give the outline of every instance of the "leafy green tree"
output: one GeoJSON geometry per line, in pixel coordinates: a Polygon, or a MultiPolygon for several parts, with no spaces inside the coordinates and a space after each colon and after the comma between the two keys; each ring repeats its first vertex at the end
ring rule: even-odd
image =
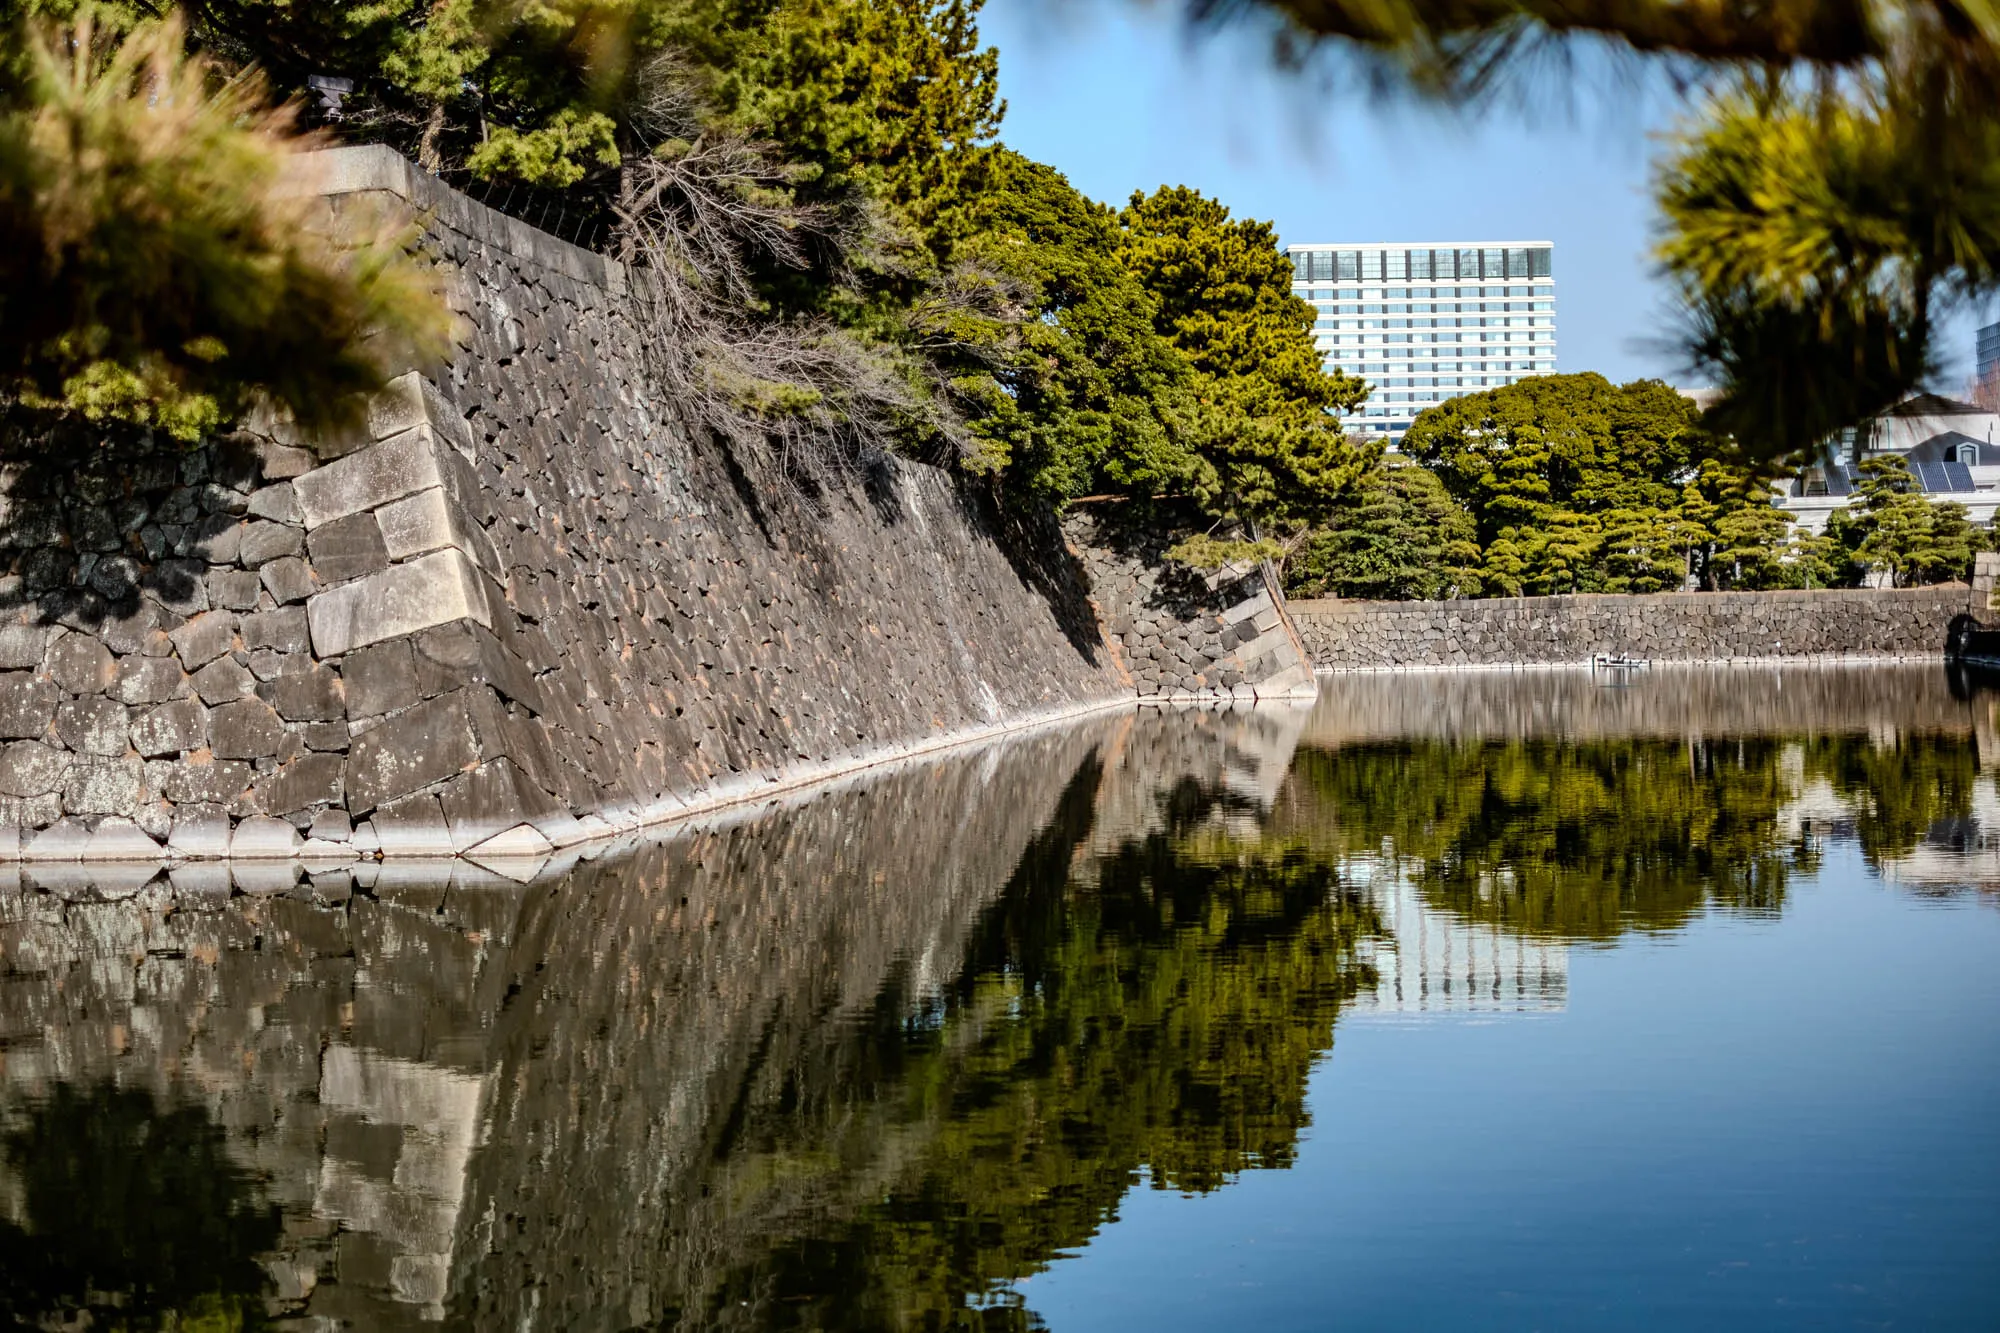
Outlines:
{"type": "Polygon", "coordinates": [[[1881,455],[1861,462],[1855,501],[1830,517],[1827,534],[1853,565],[1887,576],[1892,586],[1913,586],[1968,579],[1978,541],[1962,504],[1932,500],[1919,491],[1906,459],[1896,455],[1881,455]]]}
{"type": "MultiPolygon", "coordinates": [[[[1206,465],[1192,483],[1196,496],[1217,513],[1246,517],[1277,527],[1295,527],[1322,513],[1360,479],[1377,453],[1347,438],[1336,414],[1357,407],[1369,390],[1363,380],[1325,369],[1312,339],[1313,307],[1291,293],[1292,271],[1269,223],[1233,219],[1225,206],[1186,187],[1164,187],[1150,195],[1135,194],[1119,215],[1124,263],[1154,300],[1154,326],[1185,356],[1193,371],[1193,394],[1182,426],[1206,465]]],[[[1163,480],[1136,469],[1123,479],[1138,486],[1158,485],[1163,480]]]]}
{"type": "Polygon", "coordinates": [[[185,56],[178,22],[140,22],[116,38],[87,14],[66,30],[22,19],[15,30],[20,42],[0,81],[0,396],[30,408],[61,408],[95,421],[129,421],[189,441],[225,423],[257,399],[271,400],[307,423],[350,415],[396,361],[440,348],[447,315],[428,278],[404,257],[394,236],[352,236],[336,246],[312,225],[311,202],[287,190],[285,176],[301,146],[289,111],[273,109],[254,75],[223,80],[208,62],[185,56]]]}
{"type": "Polygon", "coordinates": [[[1477,595],[1481,587],[1480,556],[1471,515],[1448,494],[1434,473],[1415,464],[1401,463],[1378,468],[1342,498],[1325,522],[1310,529],[1284,562],[1287,593],[1292,596],[1384,599],[1431,599],[1477,595]]]}
{"type": "Polygon", "coordinates": [[[966,353],[955,368],[954,387],[982,444],[974,465],[1003,473],[1014,493],[1058,502],[1115,487],[1118,479],[1143,477],[1165,491],[1187,487],[1201,474],[1201,462],[1184,439],[1172,406],[1187,395],[1192,377],[1184,356],[1154,328],[1154,300],[1121,263],[1117,224],[1111,210],[1080,195],[1056,170],[1002,149],[992,159],[989,187],[973,202],[976,236],[965,245],[965,259],[1012,289],[1020,315],[979,320],[961,317],[966,353]]]}
{"type": "Polygon", "coordinates": [[[1711,542],[1712,505],[1690,504],[1688,489],[1708,468],[1711,478],[1731,465],[1725,448],[1701,428],[1694,403],[1656,380],[1615,386],[1597,374],[1543,376],[1452,400],[1419,414],[1403,443],[1404,451],[1437,473],[1449,493],[1471,513],[1484,557],[1483,582],[1488,593],[1649,592],[1681,587],[1695,553],[1711,542]]]}

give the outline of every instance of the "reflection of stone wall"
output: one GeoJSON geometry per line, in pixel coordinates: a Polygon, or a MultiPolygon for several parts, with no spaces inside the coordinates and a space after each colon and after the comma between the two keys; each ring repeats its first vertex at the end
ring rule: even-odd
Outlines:
{"type": "Polygon", "coordinates": [[[1424,740],[1596,739],[1626,736],[1707,737],[1846,733],[1965,732],[1974,728],[1974,708],[1953,695],[1945,665],[1804,665],[1672,666],[1594,675],[1586,672],[1361,674],[1321,677],[1321,698],[1300,742],[1326,749],[1362,743],[1424,740]]]}
{"type": "Polygon", "coordinates": [[[743,1108],[774,1105],[846,1072],[822,1067],[827,1052],[853,1049],[837,1035],[884,1004],[899,1023],[958,971],[972,924],[1005,883],[1074,776],[1103,821],[1156,828],[1160,794],[1183,776],[1260,801],[1285,767],[1297,713],[1140,711],[1015,738],[609,855],[524,886],[460,863],[442,883],[390,864],[320,872],[239,870],[191,866],[152,878],[52,877],[49,889],[0,884],[0,1108],[64,1081],[114,1080],[206,1104],[286,1214],[286,1249],[268,1259],[280,1309],[375,1328],[415,1327],[439,1317],[458,1327],[617,1329],[655,1322],[748,1252],[789,1212],[847,1208],[894,1172],[907,1146],[885,1135],[869,1161],[776,1164],[752,1151],[724,1158],[743,1108]]]}
{"type": "Polygon", "coordinates": [[[1617,654],[1653,660],[1723,660],[1748,658],[1887,657],[1942,658],[1949,621],[1971,609],[1971,594],[1962,584],[1934,588],[1714,594],[1605,595],[1427,602],[1294,601],[1291,613],[1318,669],[1325,671],[1372,670],[1416,666],[1494,666],[1586,663],[1594,654],[1617,654]]]}

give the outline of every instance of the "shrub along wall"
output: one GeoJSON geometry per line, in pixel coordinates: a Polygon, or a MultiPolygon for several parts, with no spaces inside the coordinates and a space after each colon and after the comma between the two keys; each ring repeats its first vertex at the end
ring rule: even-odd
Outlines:
{"type": "Polygon", "coordinates": [[[1317,670],[1581,664],[1600,652],[1664,661],[1701,661],[1770,658],[1942,657],[1950,621],[1972,609],[1973,592],[1962,584],[1920,588],[1705,594],[1604,595],[1426,602],[1292,601],[1290,611],[1317,670]]]}
{"type": "MultiPolygon", "coordinates": [[[[1129,669],[1123,641],[1106,638],[1083,568],[1054,523],[1013,521],[948,471],[893,460],[870,477],[800,498],[752,458],[691,437],[668,405],[651,401],[622,303],[623,269],[464,199],[381,147],[321,154],[332,225],[414,207],[461,326],[450,364],[404,375],[374,404],[365,428],[336,439],[253,429],[189,453],[128,446],[73,467],[20,447],[0,477],[0,858],[74,859],[421,855],[527,856],[931,746],[1131,700],[1138,691],[1219,694],[1312,687],[1270,653],[1193,659],[1172,679],[1129,669]]],[[[1248,644],[1271,618],[1246,598],[1186,609],[1197,651],[1226,631],[1248,644]]],[[[1112,615],[1144,612],[1156,632],[1173,612],[1137,584],[1107,590],[1112,615]]]]}

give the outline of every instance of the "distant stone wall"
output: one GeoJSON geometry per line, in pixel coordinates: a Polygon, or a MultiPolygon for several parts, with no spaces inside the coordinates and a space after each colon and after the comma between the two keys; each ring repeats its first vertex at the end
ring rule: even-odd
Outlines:
{"type": "Polygon", "coordinates": [[[1962,584],[1923,588],[1708,594],[1598,595],[1428,602],[1294,601],[1289,609],[1317,670],[1341,671],[1431,667],[1491,667],[1584,664],[1595,654],[1617,654],[1657,661],[1718,661],[1771,658],[1942,658],[1951,619],[1972,609],[1973,593],[1962,584]]]}

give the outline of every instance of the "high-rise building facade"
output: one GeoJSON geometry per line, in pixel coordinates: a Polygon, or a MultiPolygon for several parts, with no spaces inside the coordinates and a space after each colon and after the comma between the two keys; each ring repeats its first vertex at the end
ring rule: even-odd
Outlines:
{"type": "Polygon", "coordinates": [[[1366,403],[1346,421],[1351,434],[1398,440],[1419,411],[1460,394],[1508,384],[1556,369],[1555,289],[1551,243],[1543,240],[1441,244],[1305,244],[1286,247],[1294,269],[1294,292],[1316,306],[1315,340],[1328,365],[1365,378],[1375,389],[1366,403]]]}
{"type": "Polygon", "coordinates": [[[1976,336],[1976,359],[1975,382],[1982,392],[2000,393],[2000,321],[1978,329],[1976,336]]]}

